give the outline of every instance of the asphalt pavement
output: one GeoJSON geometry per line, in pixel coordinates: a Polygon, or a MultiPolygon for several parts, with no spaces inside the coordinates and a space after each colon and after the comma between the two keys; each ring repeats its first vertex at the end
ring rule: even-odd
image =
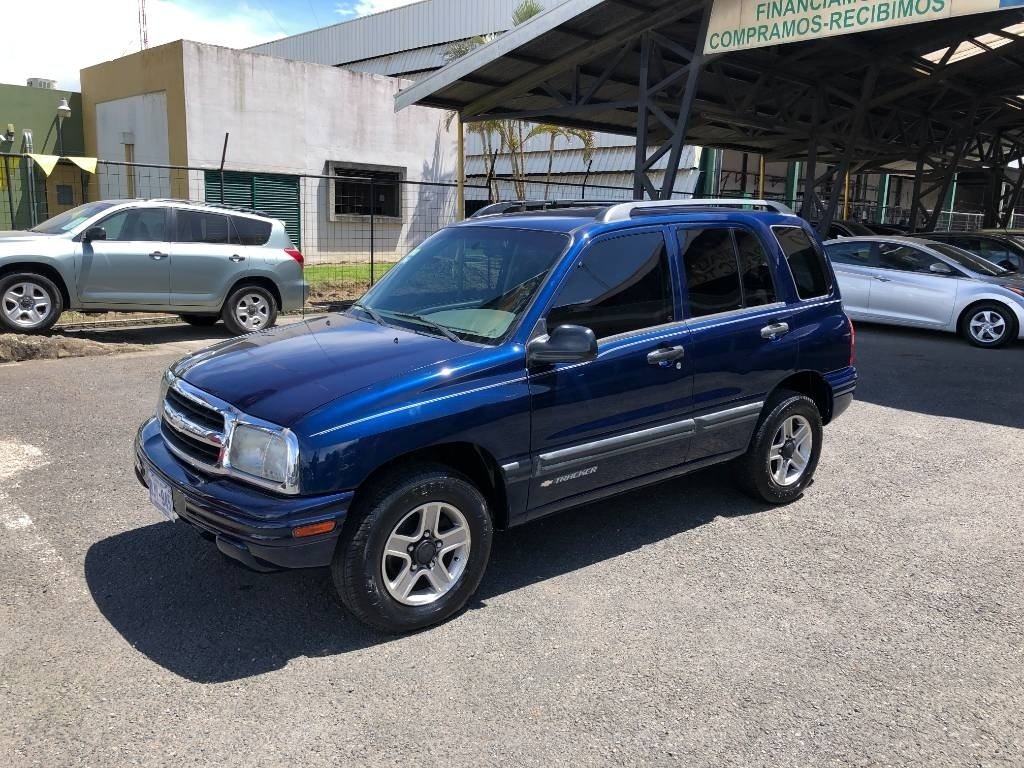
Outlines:
{"type": "Polygon", "coordinates": [[[229,561],[184,525],[161,522],[132,473],[131,441],[137,425],[154,410],[159,374],[178,354],[217,338],[219,331],[160,327],[131,331],[131,341],[153,345],[147,353],[0,365],[0,765],[19,766],[217,765],[222,766],[589,766],[811,766],[850,765],[1020,766],[1024,756],[1024,345],[996,351],[974,349],[953,336],[858,326],[857,351],[862,380],[856,404],[827,431],[817,480],[802,499],[784,508],[767,508],[733,490],[727,469],[713,469],[498,534],[488,572],[470,609],[440,627],[400,638],[378,636],[347,617],[333,601],[326,571],[254,574],[229,561]]]}

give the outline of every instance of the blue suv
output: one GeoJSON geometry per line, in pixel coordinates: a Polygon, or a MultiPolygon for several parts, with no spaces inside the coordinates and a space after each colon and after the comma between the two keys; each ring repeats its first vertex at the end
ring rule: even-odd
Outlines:
{"type": "Polygon", "coordinates": [[[780,205],[759,201],[664,201],[483,215],[441,230],[415,249],[347,311],[246,335],[179,360],[163,376],[157,415],[143,424],[135,441],[136,473],[162,514],[194,525],[226,554],[257,570],[330,566],[340,599],[357,618],[388,631],[411,631],[443,620],[461,608],[478,587],[488,561],[493,531],[718,463],[733,461],[737,481],[754,496],[774,505],[798,498],[812,480],[822,446],[822,427],[849,406],[855,386],[852,325],[844,313],[835,277],[810,226],[780,205]]]}

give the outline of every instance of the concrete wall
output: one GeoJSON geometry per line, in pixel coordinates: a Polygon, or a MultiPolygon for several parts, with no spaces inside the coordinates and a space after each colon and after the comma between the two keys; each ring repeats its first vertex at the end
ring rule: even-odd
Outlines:
{"type": "MultiPolygon", "coordinates": [[[[456,169],[456,130],[445,128],[445,112],[417,107],[394,113],[393,97],[404,83],[396,79],[185,41],[183,49],[188,156],[190,166],[219,166],[225,132],[230,134],[225,168],[240,170],[318,176],[331,174],[331,163],[399,167],[407,181],[454,182],[456,169]]],[[[333,222],[330,207],[330,178],[310,178],[302,181],[302,248],[312,260],[356,260],[364,258],[370,241],[368,217],[349,217],[333,222]]],[[[455,204],[453,189],[403,185],[402,214],[397,220],[375,219],[375,241],[379,250],[400,256],[437,228],[438,222],[449,223],[455,204]]]]}
{"type": "MultiPolygon", "coordinates": [[[[97,158],[118,161],[127,160],[125,143],[131,143],[134,153],[134,162],[167,165],[169,161],[168,118],[166,91],[159,91],[96,104],[96,126],[97,158]]],[[[110,169],[100,175],[100,197],[164,197],[172,194],[169,174],[146,169],[110,169]]]]}

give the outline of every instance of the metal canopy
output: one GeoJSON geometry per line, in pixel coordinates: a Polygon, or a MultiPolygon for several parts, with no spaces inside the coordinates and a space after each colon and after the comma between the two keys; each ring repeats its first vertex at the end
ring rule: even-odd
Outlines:
{"type": "Polygon", "coordinates": [[[851,172],[868,172],[908,164],[915,169],[915,202],[947,188],[956,169],[996,169],[999,213],[1018,201],[1021,174],[1006,171],[1024,156],[1024,10],[1018,8],[724,54],[703,54],[710,2],[702,0],[568,0],[397,94],[396,108],[417,104],[459,111],[464,121],[515,118],[636,136],[635,196],[668,197],[682,143],[760,153],[773,160],[808,159],[805,211],[831,220],[836,205],[819,202],[813,192],[822,181],[836,180],[851,172]],[[646,171],[668,153],[670,161],[661,189],[656,189],[646,171]],[[820,177],[814,172],[818,164],[831,164],[820,177]]]}

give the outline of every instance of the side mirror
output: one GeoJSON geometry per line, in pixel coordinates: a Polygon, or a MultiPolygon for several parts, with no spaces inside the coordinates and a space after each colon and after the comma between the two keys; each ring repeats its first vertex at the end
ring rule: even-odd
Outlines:
{"type": "Polygon", "coordinates": [[[83,236],[83,242],[89,242],[97,240],[106,240],[107,238],[106,232],[104,228],[100,226],[92,226],[86,230],[83,236]]]}
{"type": "Polygon", "coordinates": [[[595,334],[591,329],[575,325],[559,325],[549,335],[536,338],[527,345],[527,364],[542,363],[572,363],[589,361],[597,358],[597,343],[595,334]]]}
{"type": "Polygon", "coordinates": [[[953,274],[953,270],[946,264],[942,262],[933,262],[929,267],[929,271],[935,274],[947,276],[953,274]]]}

